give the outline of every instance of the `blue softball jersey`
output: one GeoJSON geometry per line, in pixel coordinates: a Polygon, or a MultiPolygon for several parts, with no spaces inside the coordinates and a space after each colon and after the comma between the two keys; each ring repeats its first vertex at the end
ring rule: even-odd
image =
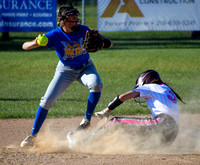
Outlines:
{"type": "Polygon", "coordinates": [[[53,47],[55,48],[57,55],[62,63],[66,66],[74,67],[78,67],[86,63],[89,59],[89,53],[85,51],[84,46],[84,41],[87,29],[88,30],[90,30],[89,27],[82,25],[78,25],[80,26],[80,30],[69,33],[65,33],[62,29],[61,27],[55,29],[45,34],[48,38],[49,42],[48,40],[47,48],[49,48],[49,49],[53,47]]]}

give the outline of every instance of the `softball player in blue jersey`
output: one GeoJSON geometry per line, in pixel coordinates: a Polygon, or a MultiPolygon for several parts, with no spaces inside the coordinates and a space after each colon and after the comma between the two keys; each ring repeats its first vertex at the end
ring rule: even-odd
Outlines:
{"type": "MultiPolygon", "coordinates": [[[[86,31],[91,30],[86,26],[79,24],[80,20],[78,19],[79,11],[71,5],[69,6],[65,5],[60,7],[57,13],[58,25],[59,27],[45,34],[48,38],[48,44],[46,45],[49,49],[55,47],[56,53],[60,60],[57,66],[53,79],[49,85],[44,96],[41,99],[36,115],[31,134],[21,143],[21,147],[33,145],[33,140],[39,131],[43,123],[46,118],[48,111],[54,104],[58,98],[69,86],[72,82],[77,81],[86,86],[89,90],[88,103],[86,113],[84,118],[81,122],[77,129],[78,130],[82,130],[90,126],[90,121],[96,106],[99,100],[101,95],[102,83],[99,75],[90,57],[88,52],[84,49],[84,42],[86,31]]],[[[25,50],[33,49],[39,47],[37,43],[37,37],[35,40],[24,43],[22,47],[25,50]]],[[[102,36],[104,44],[103,48],[108,48],[112,46],[112,41],[102,36]]]]}
{"type": "Polygon", "coordinates": [[[182,102],[183,102],[179,95],[171,88],[165,83],[161,80],[160,76],[157,71],[152,70],[143,71],[139,76],[136,81],[136,87],[132,90],[126,93],[119,95],[109,104],[107,108],[102,111],[94,113],[96,116],[101,118],[105,117],[108,118],[111,111],[121,104],[127,100],[134,98],[144,98],[152,114],[152,118],[145,118],[123,117],[114,117],[103,127],[109,127],[116,123],[120,124],[126,127],[133,128],[139,128],[138,134],[142,135],[142,137],[150,137],[151,133],[155,135],[155,133],[159,135],[161,144],[171,144],[177,136],[178,130],[179,118],[179,114],[177,102],[177,98],[182,102]]]}

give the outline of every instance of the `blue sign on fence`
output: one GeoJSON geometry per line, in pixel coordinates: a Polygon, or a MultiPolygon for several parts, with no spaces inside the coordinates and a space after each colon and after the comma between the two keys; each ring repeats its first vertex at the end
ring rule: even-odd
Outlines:
{"type": "Polygon", "coordinates": [[[57,5],[56,0],[0,0],[0,31],[3,32],[44,32],[49,31],[56,27],[56,11],[57,5]]]}

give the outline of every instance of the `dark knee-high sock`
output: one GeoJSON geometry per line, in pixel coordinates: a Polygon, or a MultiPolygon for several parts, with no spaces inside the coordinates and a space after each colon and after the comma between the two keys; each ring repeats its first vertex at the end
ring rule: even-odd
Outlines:
{"type": "Polygon", "coordinates": [[[48,110],[45,109],[40,106],[39,107],[37,111],[35,119],[32,130],[31,135],[34,135],[38,133],[44,121],[45,120],[48,113],[48,110]]]}
{"type": "Polygon", "coordinates": [[[85,119],[91,120],[91,118],[95,109],[96,106],[100,98],[101,94],[101,92],[90,92],[88,97],[88,101],[87,110],[86,112],[85,119]]]}

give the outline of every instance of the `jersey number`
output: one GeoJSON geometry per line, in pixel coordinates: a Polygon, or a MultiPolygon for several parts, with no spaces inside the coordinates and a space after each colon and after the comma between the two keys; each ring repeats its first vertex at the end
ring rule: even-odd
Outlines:
{"type": "Polygon", "coordinates": [[[176,97],[174,93],[170,90],[169,89],[169,94],[167,95],[168,99],[169,99],[174,102],[176,102],[176,97]]]}

